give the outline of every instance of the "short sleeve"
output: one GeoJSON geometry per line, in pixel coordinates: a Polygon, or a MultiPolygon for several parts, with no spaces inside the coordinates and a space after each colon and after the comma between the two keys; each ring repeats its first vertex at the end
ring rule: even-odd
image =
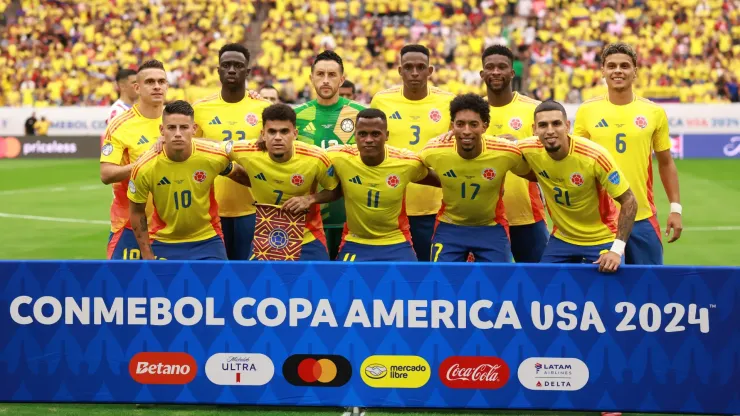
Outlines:
{"type": "Polygon", "coordinates": [[[623,194],[629,189],[629,184],[626,178],[619,168],[612,156],[607,152],[600,152],[601,155],[594,165],[595,173],[598,180],[602,187],[607,190],[608,194],[615,199],[623,194]]]}
{"type": "Polygon", "coordinates": [[[322,162],[320,162],[320,167],[319,171],[318,178],[319,183],[323,189],[334,190],[339,184],[339,182],[336,174],[334,164],[327,166],[322,162]]]}
{"type": "Polygon", "coordinates": [[[144,171],[138,171],[129,179],[127,195],[129,200],[135,203],[146,203],[148,200],[149,190],[150,190],[148,178],[149,175],[144,171]]]}
{"type": "Polygon", "coordinates": [[[590,139],[590,135],[587,128],[586,123],[587,111],[582,104],[577,110],[574,124],[573,133],[574,135],[590,139]]]}
{"type": "MultiPolygon", "coordinates": [[[[111,163],[118,165],[121,165],[125,148],[117,133],[114,130],[110,124],[106,131],[103,145],[101,149],[101,153],[100,162],[111,163]]],[[[114,126],[118,128],[118,125],[114,126]]]]}
{"type": "Polygon", "coordinates": [[[525,175],[531,171],[531,169],[529,165],[523,156],[519,157],[517,155],[517,159],[514,166],[511,170],[514,173],[521,176],[525,175]]]}
{"type": "Polygon", "coordinates": [[[669,128],[667,116],[664,109],[660,108],[657,115],[657,126],[653,134],[652,141],[653,151],[659,152],[671,149],[671,144],[669,132],[669,128]]]}
{"type": "Polygon", "coordinates": [[[412,166],[410,182],[418,182],[424,179],[428,175],[429,171],[427,167],[422,163],[421,159],[418,159],[409,161],[412,166]]]}

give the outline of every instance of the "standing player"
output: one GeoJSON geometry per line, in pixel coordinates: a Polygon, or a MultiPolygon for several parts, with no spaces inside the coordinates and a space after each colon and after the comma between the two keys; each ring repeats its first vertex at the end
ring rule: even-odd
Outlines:
{"type": "Polygon", "coordinates": [[[580,106],[576,115],[574,134],[591,139],[606,148],[616,160],[634,189],[639,205],[635,226],[627,245],[625,259],[626,264],[663,264],[663,254],[660,227],[653,198],[653,181],[652,152],[657,157],[661,179],[669,201],[671,210],[667,220],[666,236],[673,230],[673,237],[667,242],[671,243],[680,238],[682,227],[678,174],[670,152],[669,126],[665,110],[645,98],[636,96],[631,88],[636,76],[636,53],[628,44],[616,43],[606,47],[602,54],[602,72],[608,87],[608,94],[585,102],[580,106]]]}
{"type": "Polygon", "coordinates": [[[233,174],[232,164],[222,145],[203,140],[192,140],[195,129],[193,108],[186,101],[176,101],[165,106],[162,119],[161,133],[164,138],[163,151],[158,153],[154,150],[148,151],[134,167],[128,187],[128,197],[131,202],[130,207],[131,224],[144,260],[162,259],[179,260],[227,260],[213,187],[214,179],[220,174],[233,174]],[[150,193],[153,198],[154,210],[150,233],[145,210],[150,193]],[[150,237],[155,241],[151,244],[150,237]]]}
{"type": "Polygon", "coordinates": [[[541,259],[541,263],[581,263],[584,259],[599,264],[599,271],[612,272],[617,270],[633,225],[638,205],[626,179],[609,153],[603,147],[584,138],[568,135],[570,124],[562,105],[553,101],[545,101],[535,108],[535,132],[537,136],[520,141],[519,147],[528,163],[536,173],[543,189],[554,224],[554,230],[541,259]],[[612,199],[620,203],[622,208],[616,223],[617,210],[612,199]]]}
{"type": "Polygon", "coordinates": [[[232,160],[244,167],[247,177],[240,180],[241,183],[251,182],[251,189],[257,203],[277,205],[296,214],[307,209],[306,226],[300,260],[311,261],[328,261],[329,258],[319,205],[338,199],[341,195],[331,163],[324,150],[315,146],[296,141],[296,115],[290,106],[283,104],[275,104],[265,109],[262,114],[264,126],[261,136],[263,141],[236,142],[230,154],[232,160]],[[322,191],[317,193],[317,185],[323,187],[322,191]]]}
{"type": "MultiPolygon", "coordinates": [[[[220,48],[218,74],[222,85],[221,92],[194,103],[195,123],[199,126],[195,136],[217,141],[239,141],[258,138],[263,125],[260,116],[263,110],[270,105],[269,101],[251,98],[246,90],[246,79],[250,72],[249,66],[250,52],[241,44],[227,44],[220,48]]],[[[226,178],[216,178],[215,187],[216,199],[218,203],[227,254],[230,260],[245,260],[249,258],[255,226],[255,213],[254,200],[248,188],[226,178]]]]}
{"type": "Polygon", "coordinates": [[[262,87],[259,91],[259,95],[264,99],[272,103],[272,104],[281,103],[278,90],[272,85],[269,84],[262,87]]]}
{"type": "MultiPolygon", "coordinates": [[[[398,71],[403,81],[403,85],[379,92],[372,98],[371,107],[379,109],[389,115],[389,144],[395,147],[408,149],[417,152],[421,151],[429,140],[448,131],[450,124],[449,114],[447,110],[454,95],[429,85],[428,81],[435,68],[430,65],[430,51],[423,45],[405,45],[400,52],[400,64],[398,71]]],[[[408,211],[412,241],[419,261],[429,261],[430,250],[436,215],[441,206],[442,191],[411,184],[407,190],[408,211]]]]}
{"type": "MultiPolygon", "coordinates": [[[[511,82],[515,74],[513,68],[513,54],[507,47],[500,45],[489,46],[484,52],[482,60],[483,70],[479,73],[487,88],[488,103],[491,107],[491,120],[486,134],[501,137],[514,141],[532,136],[533,114],[539,102],[512,91],[511,82]]],[[[538,263],[547,244],[549,232],[545,218],[545,210],[539,186],[534,182],[530,182],[515,175],[507,175],[503,200],[510,228],[511,247],[514,260],[518,263],[538,263]]]]}
{"type": "Polygon", "coordinates": [[[339,95],[344,98],[351,100],[354,100],[356,91],[355,84],[348,80],[345,80],[339,89],[339,95]]]}
{"type": "Polygon", "coordinates": [[[164,67],[160,61],[152,60],[142,64],[137,71],[135,89],[141,100],[128,111],[111,121],[106,130],[104,143],[101,150],[100,167],[101,180],[105,184],[113,184],[113,200],[110,213],[111,217],[111,231],[107,251],[107,259],[134,260],[141,258],[140,251],[129,221],[129,200],[126,195],[126,189],[134,162],[156,142],[160,134],[161,118],[168,86],[164,67]]]}
{"type": "Polygon", "coordinates": [[[405,191],[409,183],[418,183],[439,186],[439,179],[433,171],[429,171],[415,154],[407,150],[386,146],[388,136],[386,115],[381,111],[376,109],[365,109],[357,115],[356,146],[336,146],[329,149],[328,154],[340,179],[345,202],[347,220],[338,259],[342,261],[418,261],[410,240],[409,225],[405,210],[405,191]]]}
{"type": "MultiPolygon", "coordinates": [[[[134,85],[136,82],[136,71],[129,69],[122,69],[117,72],[115,80],[116,82],[116,87],[119,93],[119,99],[114,102],[110,108],[105,122],[108,126],[113,118],[124,113],[131,108],[138,98],[138,93],[137,93],[134,85]]],[[[105,132],[101,137],[101,147],[105,139],[105,132]]]]}
{"type": "MultiPolygon", "coordinates": [[[[358,112],[366,108],[360,104],[340,96],[339,92],[345,80],[344,75],[344,68],[342,59],[334,51],[324,51],[317,56],[313,63],[311,73],[311,82],[315,90],[317,98],[295,108],[298,132],[298,140],[310,144],[326,149],[331,146],[354,143],[355,125],[354,121],[358,112]]],[[[333,203],[322,206],[321,210],[331,259],[335,258],[341,238],[342,229],[346,218],[342,201],[338,201],[333,203]]]]}
{"type": "MultiPolygon", "coordinates": [[[[490,120],[489,104],[477,94],[467,94],[456,97],[450,104],[450,115],[453,127],[454,141],[430,141],[421,153],[421,158],[426,165],[439,173],[443,192],[442,207],[438,214],[432,244],[431,261],[466,262],[469,253],[473,253],[476,261],[497,262],[511,262],[511,252],[505,206],[502,196],[504,179],[512,174],[527,175],[531,170],[516,145],[504,139],[493,137],[483,137],[490,120]]],[[[537,180],[532,173],[531,179],[537,180]]]]}

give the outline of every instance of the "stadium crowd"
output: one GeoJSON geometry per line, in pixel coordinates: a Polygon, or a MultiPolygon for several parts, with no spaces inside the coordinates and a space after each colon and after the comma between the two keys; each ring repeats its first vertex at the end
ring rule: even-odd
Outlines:
{"type": "Polygon", "coordinates": [[[407,43],[423,43],[433,51],[434,84],[454,93],[486,92],[479,75],[481,52],[492,44],[505,44],[516,52],[514,88],[540,100],[552,98],[562,102],[577,103],[606,92],[600,73],[599,51],[605,44],[619,40],[635,45],[639,55],[639,71],[634,92],[651,99],[701,103],[738,101],[738,80],[740,61],[740,0],[439,0],[435,2],[403,0],[278,0],[263,2],[251,0],[134,1],[130,0],[71,2],[52,0],[1,0],[3,34],[0,40],[0,106],[110,105],[117,97],[111,81],[120,67],[133,67],[152,57],[164,61],[170,86],[168,99],[198,99],[218,90],[219,80],[210,68],[217,64],[217,50],[231,40],[252,40],[262,50],[255,55],[249,88],[256,90],[262,85],[275,84],[284,102],[301,103],[315,96],[309,82],[311,59],[323,49],[335,49],[345,60],[347,78],[357,85],[356,100],[367,103],[376,92],[400,83],[397,68],[400,48],[407,43]]]}

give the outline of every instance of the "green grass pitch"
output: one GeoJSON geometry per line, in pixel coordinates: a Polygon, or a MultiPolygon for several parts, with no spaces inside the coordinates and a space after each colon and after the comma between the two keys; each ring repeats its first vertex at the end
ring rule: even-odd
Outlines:
{"type": "MultiPolygon", "coordinates": [[[[111,189],[99,181],[98,162],[93,159],[75,160],[0,160],[0,221],[0,259],[103,259],[109,233],[108,214],[112,196],[111,189]]],[[[678,160],[685,232],[679,241],[665,245],[665,263],[671,265],[740,265],[740,256],[736,255],[740,222],[740,163],[734,160],[678,160]]],[[[0,404],[0,415],[91,415],[204,416],[243,413],[276,416],[338,416],[345,410],[337,408],[326,409],[316,408],[301,409],[197,406],[156,406],[148,408],[136,408],[131,405],[0,404]]],[[[668,204],[656,168],[655,173],[655,192],[661,227],[665,227],[668,204]]],[[[505,411],[483,412],[454,412],[458,415],[552,415],[552,412],[505,411]]],[[[401,416],[440,415],[445,413],[368,410],[368,416],[395,415],[401,416]]],[[[585,413],[557,412],[562,415],[581,415],[585,413]]]]}

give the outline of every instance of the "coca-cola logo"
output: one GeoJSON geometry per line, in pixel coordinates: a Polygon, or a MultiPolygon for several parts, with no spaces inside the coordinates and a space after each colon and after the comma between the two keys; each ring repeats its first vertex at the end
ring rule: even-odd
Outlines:
{"type": "Polygon", "coordinates": [[[449,388],[468,389],[497,389],[502,387],[508,382],[510,374],[510,370],[505,361],[497,357],[453,356],[444,360],[440,365],[438,373],[443,384],[449,388]]]}

